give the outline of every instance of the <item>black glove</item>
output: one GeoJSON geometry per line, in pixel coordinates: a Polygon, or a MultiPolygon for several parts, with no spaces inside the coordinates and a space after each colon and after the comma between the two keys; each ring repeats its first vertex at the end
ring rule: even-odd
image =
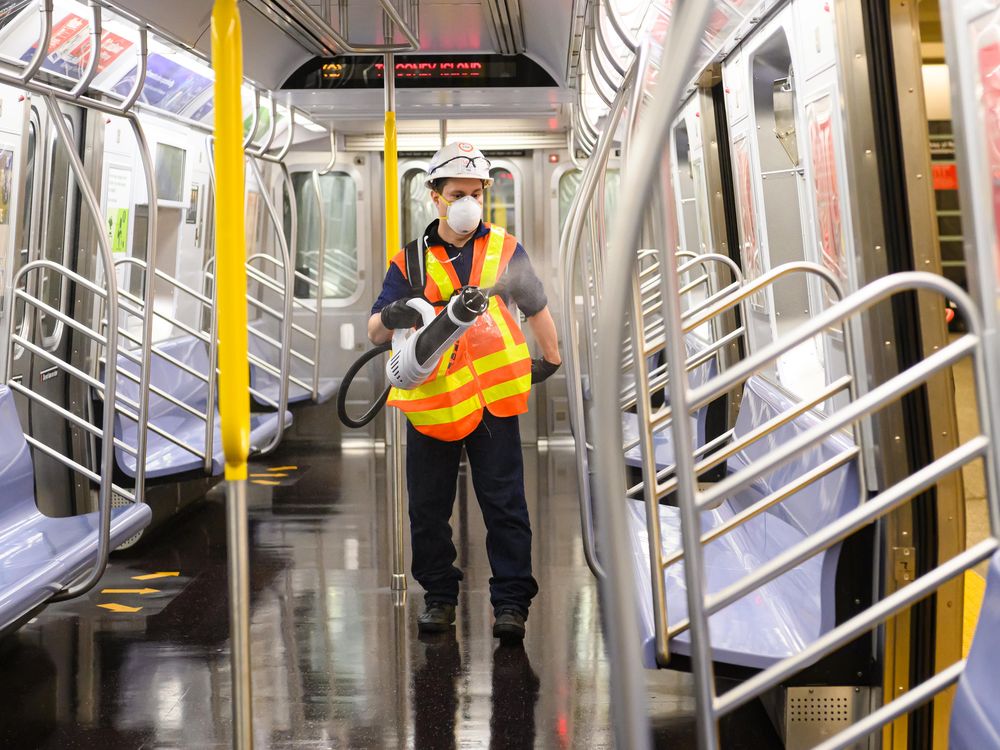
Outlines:
{"type": "Polygon", "coordinates": [[[534,384],[545,381],[559,369],[560,365],[551,363],[543,358],[539,358],[531,360],[531,383],[534,384]]]}
{"type": "Polygon", "coordinates": [[[382,324],[388,329],[404,329],[414,327],[421,318],[420,313],[413,308],[408,306],[407,303],[410,298],[403,298],[395,301],[389,304],[381,310],[380,317],[382,324]]]}

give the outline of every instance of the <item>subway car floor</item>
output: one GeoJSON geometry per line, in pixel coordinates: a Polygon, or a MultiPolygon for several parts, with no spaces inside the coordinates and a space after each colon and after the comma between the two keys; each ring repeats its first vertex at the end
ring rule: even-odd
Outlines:
{"type": "MultiPolygon", "coordinates": [[[[504,646],[492,638],[484,528],[468,477],[463,469],[453,520],[459,563],[465,575],[454,634],[418,637],[415,620],[422,607],[422,592],[412,580],[403,606],[395,606],[390,589],[390,534],[385,469],[387,453],[294,439],[273,455],[253,461],[250,500],[251,576],[251,632],[256,748],[613,748],[608,689],[608,664],[602,640],[596,583],[582,557],[573,450],[525,448],[526,484],[534,535],[534,567],[541,591],[532,606],[524,647],[504,646]]],[[[220,485],[207,498],[132,550],[116,554],[102,582],[88,597],[51,606],[0,645],[0,748],[226,748],[231,743],[225,508],[220,485]]],[[[646,674],[657,748],[695,746],[691,675],[663,670],[646,674]]],[[[753,704],[724,722],[725,747],[764,749],[781,746],[760,704],[753,704]]],[[[335,419],[330,404],[310,416],[335,419]]]]}

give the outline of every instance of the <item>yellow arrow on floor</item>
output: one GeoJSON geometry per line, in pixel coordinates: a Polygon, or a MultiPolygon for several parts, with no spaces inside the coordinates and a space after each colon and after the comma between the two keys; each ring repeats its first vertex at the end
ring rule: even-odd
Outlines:
{"type": "Polygon", "coordinates": [[[280,486],[281,482],[258,479],[254,479],[250,481],[255,484],[269,486],[280,486]]]}
{"type": "Polygon", "coordinates": [[[138,580],[142,581],[170,577],[175,577],[179,576],[179,571],[173,571],[171,572],[156,572],[132,577],[132,580],[138,580]]]}
{"type": "Polygon", "coordinates": [[[149,588],[135,589],[114,589],[110,588],[101,590],[101,594],[133,594],[144,595],[154,593],[159,593],[158,589],[149,588]]]}
{"type": "Polygon", "coordinates": [[[103,604],[96,605],[102,608],[119,613],[134,613],[140,611],[143,607],[131,607],[115,603],[109,603],[103,604]]]}
{"type": "Polygon", "coordinates": [[[296,470],[299,468],[296,466],[281,466],[277,467],[269,467],[266,471],[273,472],[279,472],[296,470]]]}

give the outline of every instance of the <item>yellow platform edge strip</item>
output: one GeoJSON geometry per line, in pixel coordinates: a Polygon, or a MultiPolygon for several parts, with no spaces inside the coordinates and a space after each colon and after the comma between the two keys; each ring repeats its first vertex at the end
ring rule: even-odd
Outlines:
{"type": "Polygon", "coordinates": [[[963,628],[962,650],[963,658],[968,657],[982,605],[986,586],[985,579],[978,572],[970,570],[965,572],[964,577],[963,628]]]}

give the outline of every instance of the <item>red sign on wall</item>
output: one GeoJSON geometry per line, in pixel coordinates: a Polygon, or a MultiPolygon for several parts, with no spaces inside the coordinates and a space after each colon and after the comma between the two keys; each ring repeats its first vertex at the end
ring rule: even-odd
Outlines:
{"type": "Polygon", "coordinates": [[[933,189],[937,190],[957,190],[958,186],[957,169],[954,163],[948,164],[932,164],[933,189]]]}
{"type": "MultiPolygon", "coordinates": [[[[844,242],[832,116],[833,112],[830,97],[826,96],[809,105],[808,116],[810,147],[812,162],[818,240],[822,264],[843,281],[847,278],[844,254],[844,242]]],[[[829,305],[837,301],[829,286],[824,285],[824,296],[829,305]]]]}

